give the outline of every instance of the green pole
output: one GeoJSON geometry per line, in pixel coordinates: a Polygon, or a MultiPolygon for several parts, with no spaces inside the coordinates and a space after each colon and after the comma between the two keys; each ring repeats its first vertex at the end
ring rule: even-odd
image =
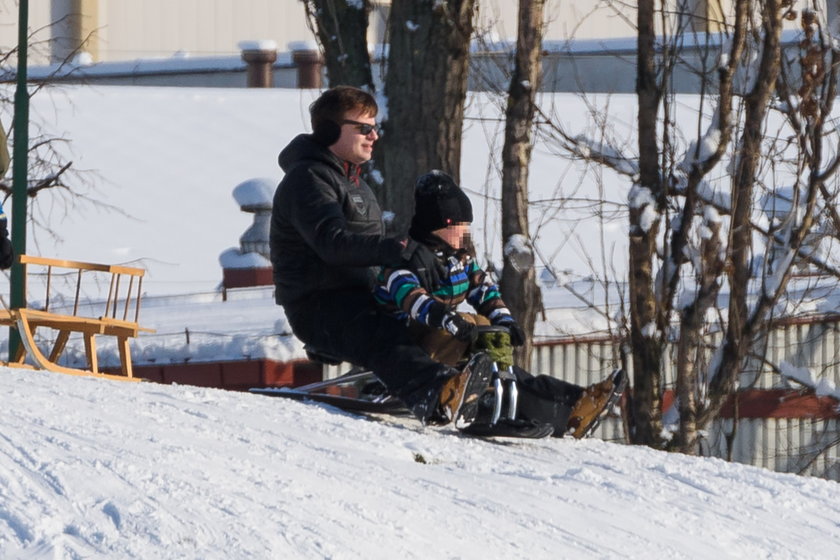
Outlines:
{"type": "MultiPolygon", "coordinates": [[[[29,100],[27,85],[28,18],[28,0],[19,0],[18,37],[18,66],[13,129],[14,133],[13,162],[12,216],[11,241],[16,255],[26,254],[27,193],[29,100]]],[[[16,261],[11,267],[11,289],[10,300],[12,309],[25,307],[25,279],[22,265],[16,261]]],[[[21,341],[18,331],[10,327],[9,346],[9,360],[13,360],[21,341]]]]}

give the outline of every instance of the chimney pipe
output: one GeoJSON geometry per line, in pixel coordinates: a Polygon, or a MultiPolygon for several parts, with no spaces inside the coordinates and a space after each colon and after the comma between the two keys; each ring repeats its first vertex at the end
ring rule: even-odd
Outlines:
{"type": "Polygon", "coordinates": [[[240,238],[240,247],[227,249],[219,257],[223,270],[223,295],[226,300],[227,289],[269,285],[273,284],[273,278],[269,247],[270,219],[276,180],[263,178],[254,178],[237,185],[233,192],[234,197],[242,210],[254,214],[254,222],[240,238]]]}
{"type": "Polygon", "coordinates": [[[322,70],[323,62],[317,46],[314,42],[296,41],[288,44],[288,47],[292,54],[292,60],[297,69],[297,87],[301,89],[318,89],[322,87],[322,70]]]}
{"type": "Polygon", "coordinates": [[[238,45],[241,51],[242,59],[247,63],[247,87],[254,88],[264,88],[273,87],[273,65],[277,58],[277,49],[276,42],[268,40],[269,41],[241,41],[238,45]]]}

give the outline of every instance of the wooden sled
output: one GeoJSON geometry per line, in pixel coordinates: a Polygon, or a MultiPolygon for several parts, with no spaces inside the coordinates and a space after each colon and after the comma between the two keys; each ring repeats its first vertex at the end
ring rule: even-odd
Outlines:
{"type": "Polygon", "coordinates": [[[141,295],[143,269],[120,266],[61,260],[22,255],[18,258],[24,269],[26,302],[31,301],[27,292],[32,266],[45,269],[45,293],[40,308],[33,308],[29,302],[25,308],[0,310],[0,324],[16,330],[20,336],[21,344],[11,362],[4,364],[14,367],[32,367],[65,374],[95,376],[112,379],[137,381],[133,374],[129,339],[135,337],[141,332],[154,332],[140,327],[138,323],[141,295]],[[100,373],[97,355],[96,335],[116,337],[121,366],[119,375],[100,373]],[[56,276],[75,275],[75,296],[71,309],[68,304],[60,313],[51,310],[53,283],[56,276]],[[58,363],[65,350],[69,338],[72,333],[80,333],[84,343],[87,369],[80,369],[64,366],[58,363]],[[94,304],[82,302],[84,282],[106,282],[109,287],[107,298],[94,304]],[[55,331],[55,340],[47,353],[36,344],[36,331],[40,328],[55,331]]]}

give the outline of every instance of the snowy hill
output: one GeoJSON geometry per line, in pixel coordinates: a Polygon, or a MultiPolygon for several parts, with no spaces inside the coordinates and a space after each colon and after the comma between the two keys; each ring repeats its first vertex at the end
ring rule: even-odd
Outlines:
{"type": "Polygon", "coordinates": [[[57,558],[314,558],[528,558],[835,558],[840,547],[840,485],[823,480],[780,474],[712,459],[699,459],[590,440],[488,441],[461,438],[445,429],[423,428],[410,421],[395,424],[352,416],[319,406],[195,387],[123,383],[1,368],[0,391],[4,397],[0,421],[0,558],[24,559],[57,558]]]}

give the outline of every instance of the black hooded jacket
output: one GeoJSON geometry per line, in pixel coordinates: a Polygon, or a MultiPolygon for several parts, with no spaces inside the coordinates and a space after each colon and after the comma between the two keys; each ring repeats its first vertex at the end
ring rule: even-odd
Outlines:
{"type": "Polygon", "coordinates": [[[358,166],[344,162],[313,139],[312,135],[302,134],[292,140],[279,155],[279,163],[285,174],[274,195],[270,235],[270,244],[277,303],[283,305],[297,302],[315,292],[348,289],[371,290],[374,276],[369,268],[399,262],[404,245],[400,239],[385,237],[381,211],[372,190],[359,176],[358,166]]]}

